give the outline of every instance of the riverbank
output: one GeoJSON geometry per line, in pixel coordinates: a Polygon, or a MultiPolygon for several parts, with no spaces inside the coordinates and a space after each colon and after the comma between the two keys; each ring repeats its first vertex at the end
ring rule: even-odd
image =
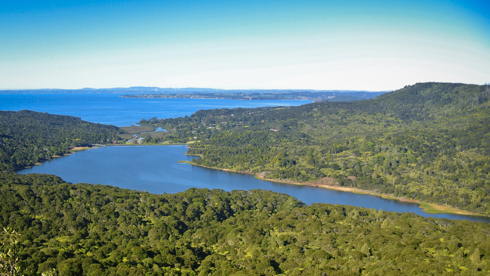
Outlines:
{"type": "Polygon", "coordinates": [[[278,183],[294,185],[315,187],[338,191],[352,193],[375,196],[386,199],[399,201],[401,202],[417,204],[422,211],[428,214],[447,214],[462,215],[480,217],[490,217],[484,215],[471,212],[448,206],[439,205],[414,199],[409,199],[400,197],[396,197],[392,195],[378,193],[374,191],[364,190],[351,187],[344,187],[336,186],[334,183],[330,184],[324,184],[317,182],[301,182],[295,181],[265,178],[263,174],[259,173],[256,174],[245,171],[237,171],[228,169],[206,166],[193,163],[189,161],[181,161],[179,162],[210,169],[218,170],[230,172],[253,175],[256,179],[278,183]]]}
{"type": "Polygon", "coordinates": [[[285,181],[277,179],[270,179],[264,178],[257,174],[254,176],[259,179],[279,183],[316,187],[345,192],[353,193],[362,194],[380,197],[386,199],[392,200],[396,200],[401,202],[412,203],[416,204],[420,207],[423,212],[430,214],[448,214],[463,215],[472,216],[489,217],[483,215],[463,210],[449,206],[444,206],[426,202],[414,199],[409,199],[401,197],[397,197],[392,195],[386,194],[381,194],[373,191],[365,190],[360,189],[351,187],[342,187],[338,186],[306,182],[301,182],[285,181]]]}

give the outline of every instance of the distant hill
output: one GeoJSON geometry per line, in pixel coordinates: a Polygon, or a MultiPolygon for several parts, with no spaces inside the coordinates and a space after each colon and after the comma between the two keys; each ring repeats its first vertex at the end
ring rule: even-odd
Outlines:
{"type": "Polygon", "coordinates": [[[168,130],[166,140],[177,142],[195,141],[188,153],[201,156],[192,162],[199,165],[253,173],[268,179],[299,182],[309,184],[325,184],[363,189],[390,195],[450,206],[482,214],[490,215],[490,100],[490,87],[486,86],[448,83],[419,83],[366,101],[313,103],[297,107],[272,107],[252,109],[224,109],[199,111],[187,118],[142,120],[140,123],[158,125],[168,130]]]}

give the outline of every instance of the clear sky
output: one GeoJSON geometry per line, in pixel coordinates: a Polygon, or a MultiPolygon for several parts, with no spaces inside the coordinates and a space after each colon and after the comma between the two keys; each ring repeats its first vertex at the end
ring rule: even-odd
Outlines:
{"type": "Polygon", "coordinates": [[[103,88],[136,86],[221,88],[228,89],[295,89],[392,90],[418,82],[436,81],[483,84],[490,81],[490,1],[456,0],[365,1],[349,0],[337,1],[283,0],[279,1],[255,0],[200,1],[106,0],[39,0],[33,1],[13,0],[0,2],[0,89],[71,88],[103,88]]]}

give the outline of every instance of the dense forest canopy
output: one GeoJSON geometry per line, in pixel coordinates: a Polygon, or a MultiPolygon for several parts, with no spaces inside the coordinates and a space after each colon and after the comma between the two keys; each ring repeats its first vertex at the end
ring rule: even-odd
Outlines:
{"type": "Polygon", "coordinates": [[[443,83],[419,83],[369,100],[349,102],[325,102],[309,104],[297,107],[272,107],[249,109],[223,109],[199,111],[190,116],[172,119],[144,119],[140,123],[163,127],[169,132],[158,141],[195,142],[187,153],[201,156],[192,163],[206,166],[253,173],[271,179],[352,187],[454,207],[486,215],[490,215],[490,157],[489,153],[490,133],[490,86],[443,83]]]}
{"type": "Polygon", "coordinates": [[[0,111],[0,172],[18,170],[50,159],[54,156],[62,156],[67,153],[71,148],[79,146],[86,146],[94,144],[104,144],[119,140],[119,135],[125,133],[117,127],[87,122],[75,117],[48,114],[24,110],[19,112],[9,111],[0,111]]]}
{"type": "Polygon", "coordinates": [[[428,275],[458,274],[473,275],[488,275],[490,268],[490,223],[428,218],[406,213],[394,213],[356,207],[324,204],[315,204],[308,206],[287,195],[262,190],[225,192],[221,190],[191,189],[183,193],[158,195],[101,185],[69,184],[54,176],[33,174],[23,175],[0,173],[0,226],[5,228],[0,245],[0,269],[14,266],[18,272],[26,274],[67,275],[274,275],[403,275],[423,274],[428,275]]]}

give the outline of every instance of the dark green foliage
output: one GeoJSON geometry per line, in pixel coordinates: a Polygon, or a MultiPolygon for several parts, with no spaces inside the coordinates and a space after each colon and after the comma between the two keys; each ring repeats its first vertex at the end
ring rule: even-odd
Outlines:
{"type": "Polygon", "coordinates": [[[7,111],[0,111],[0,171],[12,171],[21,169],[27,166],[31,166],[39,162],[49,160],[54,156],[62,156],[70,151],[68,149],[78,146],[85,146],[93,144],[105,144],[119,139],[118,135],[122,133],[117,127],[91,123],[83,121],[79,118],[67,116],[54,115],[29,111],[21,111],[17,112],[7,111]]]}
{"type": "Polygon", "coordinates": [[[225,192],[220,190],[192,189],[182,193],[158,195],[101,185],[67,184],[57,177],[48,175],[30,175],[0,174],[0,227],[10,227],[20,233],[20,257],[18,262],[26,275],[54,272],[64,275],[160,275],[165,273],[173,275],[231,275],[235,273],[246,275],[296,275],[359,275],[363,273],[374,275],[402,275],[423,274],[442,275],[449,272],[472,275],[488,275],[490,268],[490,224],[484,223],[428,218],[406,213],[400,214],[356,207],[322,204],[308,206],[287,195],[262,190],[225,192]]]}
{"type": "Polygon", "coordinates": [[[202,157],[192,162],[205,166],[260,173],[270,179],[285,179],[302,182],[326,182],[368,190],[450,206],[482,214],[490,215],[490,156],[489,152],[490,130],[490,86],[438,83],[422,83],[384,94],[372,100],[351,102],[315,103],[297,107],[274,107],[250,109],[223,109],[199,111],[189,117],[172,119],[152,119],[141,122],[167,128],[166,140],[177,142],[195,141],[188,153],[202,157]]]}

